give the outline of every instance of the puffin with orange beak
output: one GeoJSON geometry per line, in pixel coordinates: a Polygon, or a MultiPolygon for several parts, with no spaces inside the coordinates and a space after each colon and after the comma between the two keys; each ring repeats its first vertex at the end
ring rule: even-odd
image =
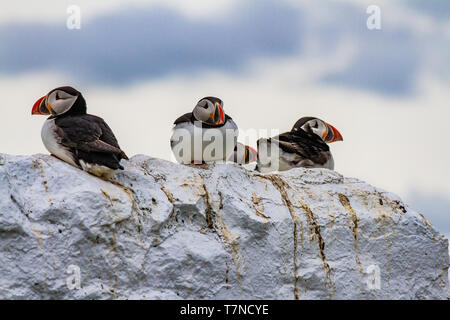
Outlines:
{"type": "Polygon", "coordinates": [[[129,160],[125,153],[121,150],[115,137],[112,131],[102,118],[92,115],[86,114],[86,101],[80,92],[69,86],[52,89],[47,95],[37,100],[32,109],[32,115],[47,115],[51,116],[44,123],[41,133],[42,140],[47,150],[54,156],[78,168],[98,176],[107,176],[117,169],[124,169],[120,163],[121,159],[129,160]]]}
{"type": "Polygon", "coordinates": [[[258,156],[256,170],[261,172],[284,171],[295,167],[318,168],[326,168],[334,170],[334,160],[329,148],[328,143],[343,140],[342,136],[336,128],[322,120],[314,117],[303,117],[295,123],[291,131],[279,135],[268,139],[260,139],[257,141],[258,149],[258,156]]]}
{"type": "Polygon", "coordinates": [[[223,108],[223,100],[212,96],[200,99],[191,113],[187,113],[175,120],[170,142],[173,153],[177,161],[184,164],[198,164],[218,162],[223,162],[230,158],[234,151],[237,142],[238,128],[232,118],[225,114],[223,108]]]}
{"type": "Polygon", "coordinates": [[[247,145],[245,145],[239,142],[236,143],[235,149],[233,153],[228,160],[228,161],[238,163],[236,164],[244,165],[249,164],[256,161],[257,159],[257,151],[251,147],[247,145]]]}

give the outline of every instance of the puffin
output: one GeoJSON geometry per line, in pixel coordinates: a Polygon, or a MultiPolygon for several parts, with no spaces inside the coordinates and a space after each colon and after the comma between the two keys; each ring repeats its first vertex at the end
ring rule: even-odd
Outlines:
{"type": "Polygon", "coordinates": [[[274,137],[266,139],[262,138],[257,141],[257,145],[258,153],[256,170],[263,173],[274,171],[284,171],[295,167],[318,168],[326,168],[334,171],[334,160],[328,144],[337,141],[343,141],[343,137],[335,127],[316,117],[303,117],[296,122],[290,132],[286,132],[274,137]]]}
{"type": "Polygon", "coordinates": [[[94,115],[87,114],[87,108],[85,99],[79,91],[69,86],[62,86],[54,89],[36,101],[32,109],[32,115],[50,115],[45,122],[41,131],[42,142],[51,155],[73,166],[100,177],[109,177],[115,170],[124,169],[120,163],[121,159],[129,160],[127,156],[121,149],[115,136],[110,128],[102,118],[94,115]]]}
{"type": "Polygon", "coordinates": [[[239,131],[237,126],[230,116],[225,113],[223,108],[224,104],[222,100],[216,97],[209,96],[199,100],[192,112],[183,115],[175,120],[170,141],[172,151],[177,161],[182,164],[194,164],[198,165],[219,162],[226,162],[234,152],[237,143],[237,139],[239,131]]]}
{"type": "Polygon", "coordinates": [[[228,161],[236,163],[240,165],[244,165],[252,163],[256,161],[257,159],[257,151],[251,147],[247,145],[245,145],[239,142],[237,142],[234,151],[229,158],[228,161]]]}

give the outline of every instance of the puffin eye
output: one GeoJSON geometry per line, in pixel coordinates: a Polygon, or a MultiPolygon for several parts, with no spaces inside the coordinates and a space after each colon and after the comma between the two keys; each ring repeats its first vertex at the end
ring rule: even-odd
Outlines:
{"type": "Polygon", "coordinates": [[[312,128],[316,128],[317,130],[318,126],[318,122],[316,121],[314,125],[313,124],[312,128]]]}
{"type": "Polygon", "coordinates": [[[55,95],[56,100],[62,99],[59,97],[59,96],[58,92],[56,92],[56,97],[55,95]]]}

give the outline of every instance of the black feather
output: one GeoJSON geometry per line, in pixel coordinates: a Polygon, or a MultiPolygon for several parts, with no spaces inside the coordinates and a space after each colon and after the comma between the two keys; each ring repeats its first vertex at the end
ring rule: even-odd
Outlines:
{"type": "Polygon", "coordinates": [[[304,159],[308,159],[316,163],[321,164],[325,163],[328,159],[327,154],[330,150],[328,145],[318,136],[315,134],[306,132],[302,130],[283,133],[278,136],[271,138],[271,140],[278,140],[279,148],[285,152],[290,153],[297,154],[304,159]]]}
{"type": "Polygon", "coordinates": [[[88,163],[106,166],[112,169],[124,169],[120,164],[120,159],[129,159],[121,149],[112,131],[102,118],[93,115],[85,114],[76,116],[68,115],[60,116],[55,119],[55,123],[60,137],[62,145],[71,150],[77,161],[82,160],[88,163]]]}

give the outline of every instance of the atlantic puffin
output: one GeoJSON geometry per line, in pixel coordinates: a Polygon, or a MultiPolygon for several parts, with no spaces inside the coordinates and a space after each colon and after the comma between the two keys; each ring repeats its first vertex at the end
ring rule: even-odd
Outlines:
{"type": "Polygon", "coordinates": [[[126,154],[121,150],[117,141],[112,131],[102,118],[92,115],[86,113],[87,108],[85,99],[80,92],[69,86],[63,86],[52,90],[46,95],[37,100],[33,106],[32,111],[32,115],[50,115],[43,125],[41,132],[42,141],[47,150],[54,156],[74,166],[97,176],[108,176],[118,169],[124,170],[120,163],[121,159],[129,160],[126,154]]]}
{"type": "Polygon", "coordinates": [[[198,164],[220,162],[226,162],[234,151],[237,142],[238,130],[237,126],[230,116],[224,113],[223,107],[224,103],[220,98],[208,96],[199,100],[192,112],[187,113],[175,120],[170,142],[172,151],[177,161],[183,164],[198,164]]]}
{"type": "Polygon", "coordinates": [[[257,159],[257,151],[251,147],[247,145],[245,145],[239,142],[238,141],[236,145],[234,151],[229,158],[228,161],[236,163],[241,165],[248,164],[249,164],[256,161],[257,159]]]}
{"type": "Polygon", "coordinates": [[[291,131],[279,135],[268,139],[261,138],[257,142],[258,150],[258,154],[256,170],[263,173],[274,171],[284,171],[295,167],[318,168],[326,168],[334,170],[334,161],[328,143],[343,140],[342,136],[336,128],[322,120],[314,117],[303,117],[296,122],[291,131]]]}

